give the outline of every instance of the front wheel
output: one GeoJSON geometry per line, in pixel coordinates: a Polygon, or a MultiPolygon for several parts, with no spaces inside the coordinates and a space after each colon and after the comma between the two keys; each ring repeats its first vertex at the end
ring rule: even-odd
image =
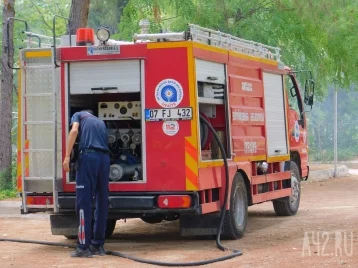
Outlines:
{"type": "Polygon", "coordinates": [[[244,180],[243,176],[238,172],[235,176],[232,184],[230,200],[230,209],[226,211],[223,228],[223,237],[226,239],[237,239],[241,238],[244,234],[246,227],[248,215],[248,202],[246,186],[244,180]]]}
{"type": "Polygon", "coordinates": [[[296,214],[299,208],[301,192],[300,183],[301,180],[299,170],[296,163],[292,161],[290,162],[291,172],[291,195],[277,200],[273,200],[273,205],[275,212],[278,216],[292,216],[296,214]]]}

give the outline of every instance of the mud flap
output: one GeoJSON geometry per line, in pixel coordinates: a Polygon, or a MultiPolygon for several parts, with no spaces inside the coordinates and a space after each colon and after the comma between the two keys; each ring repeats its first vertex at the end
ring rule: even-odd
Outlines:
{"type": "Polygon", "coordinates": [[[220,222],[220,216],[219,212],[214,214],[192,215],[181,215],[180,218],[180,235],[183,236],[204,236],[215,235],[217,234],[217,230],[220,222]]]}
{"type": "Polygon", "coordinates": [[[53,214],[55,215],[50,215],[50,220],[52,236],[53,235],[75,236],[77,236],[78,232],[78,221],[76,215],[59,215],[53,214]]]}

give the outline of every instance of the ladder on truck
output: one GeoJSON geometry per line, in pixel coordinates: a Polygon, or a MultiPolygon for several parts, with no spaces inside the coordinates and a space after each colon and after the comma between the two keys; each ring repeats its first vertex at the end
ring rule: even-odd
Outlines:
{"type": "Polygon", "coordinates": [[[54,48],[48,48],[27,48],[21,51],[21,83],[22,87],[20,96],[21,100],[21,158],[22,200],[22,207],[23,213],[27,213],[31,209],[52,209],[55,213],[59,211],[58,202],[58,193],[61,189],[61,179],[58,179],[61,173],[57,165],[61,162],[61,151],[58,150],[60,142],[57,136],[60,118],[57,112],[59,105],[59,75],[57,72],[54,57],[54,48]],[[47,196],[46,204],[36,204],[27,201],[30,194],[38,194],[43,196],[47,196]],[[28,159],[24,156],[28,155],[28,159]],[[52,203],[50,199],[52,196],[52,203]]]}
{"type": "Polygon", "coordinates": [[[139,24],[142,30],[140,34],[135,34],[133,37],[135,41],[147,41],[145,40],[156,41],[160,40],[175,41],[190,40],[204,44],[221,48],[223,48],[240,53],[267,59],[276,60],[281,64],[281,56],[279,47],[275,47],[244,39],[225,33],[196,25],[194,24],[188,24],[188,30],[181,32],[153,33],[148,33],[149,21],[143,19],[139,24]]]}

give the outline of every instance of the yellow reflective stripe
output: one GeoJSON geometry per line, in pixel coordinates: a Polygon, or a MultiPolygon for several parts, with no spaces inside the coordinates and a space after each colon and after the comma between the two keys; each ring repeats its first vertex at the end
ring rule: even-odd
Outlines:
{"type": "Polygon", "coordinates": [[[26,58],[30,58],[47,57],[51,57],[51,52],[50,50],[48,51],[29,51],[25,52],[25,56],[26,58]]]}

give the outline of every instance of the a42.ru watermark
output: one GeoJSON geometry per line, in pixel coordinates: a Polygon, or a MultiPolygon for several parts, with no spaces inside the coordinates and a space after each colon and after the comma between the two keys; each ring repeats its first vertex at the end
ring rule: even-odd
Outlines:
{"type": "Polygon", "coordinates": [[[335,231],[331,232],[319,231],[304,232],[302,251],[302,256],[332,256],[349,256],[347,257],[353,256],[354,252],[354,232],[348,231],[335,231]]]}

